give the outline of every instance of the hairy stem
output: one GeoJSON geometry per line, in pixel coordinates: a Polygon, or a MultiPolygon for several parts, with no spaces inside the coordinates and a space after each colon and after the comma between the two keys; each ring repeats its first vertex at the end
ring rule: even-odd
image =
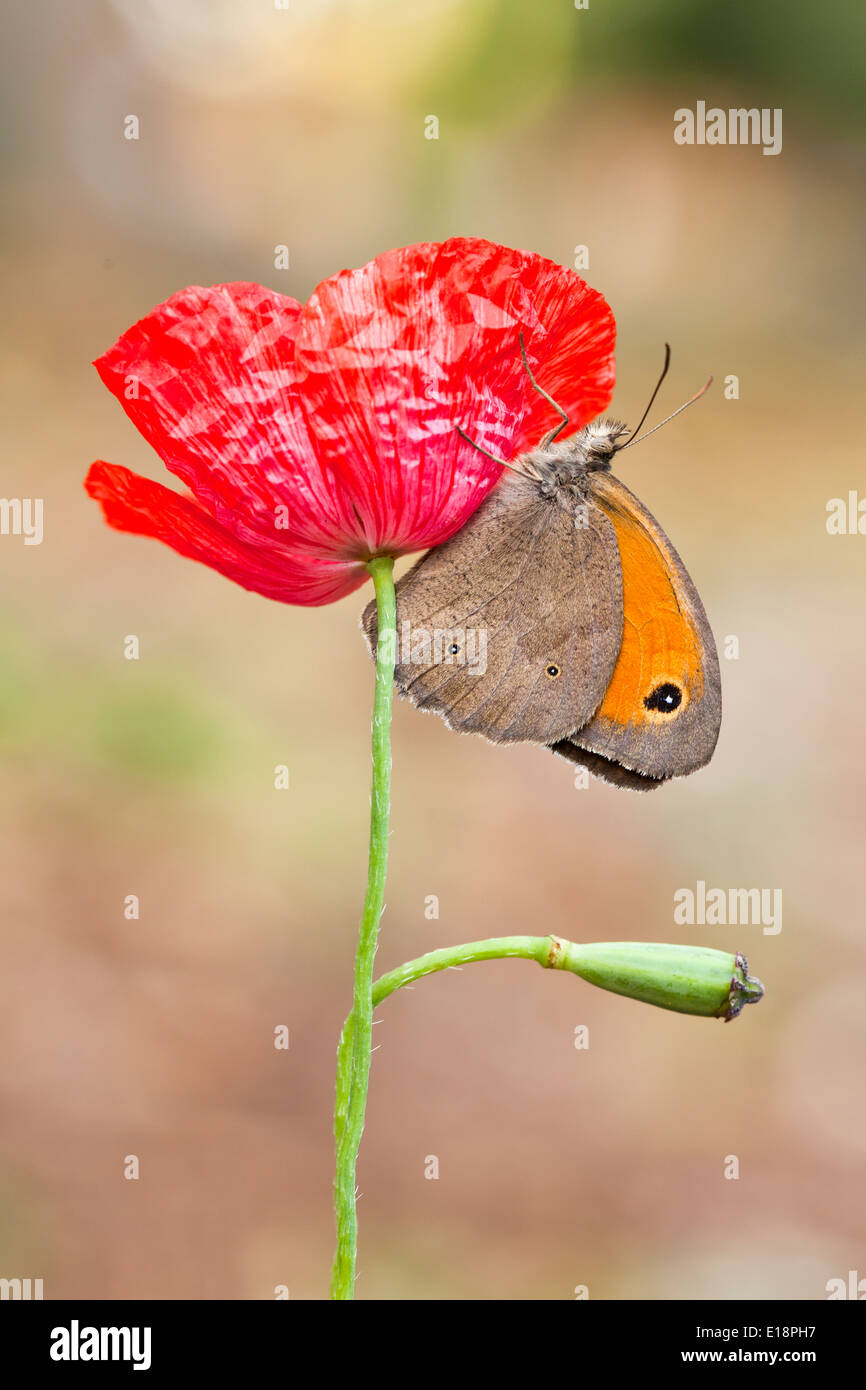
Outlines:
{"type": "Polygon", "coordinates": [[[350,1045],[338,1049],[335,1125],[336,1148],[335,1205],[337,1228],[337,1246],[332,1274],[331,1297],[336,1300],[353,1299],[357,1250],[356,1176],[357,1159],[364,1126],[372,1046],[373,973],[379,926],[383,909],[387,866],[390,802],[391,753],[390,732],[396,645],[396,609],[392,557],[379,557],[368,562],[377,600],[378,632],[372,738],[372,779],[368,881],[355,961],[353,1020],[353,1034],[350,1045]]]}

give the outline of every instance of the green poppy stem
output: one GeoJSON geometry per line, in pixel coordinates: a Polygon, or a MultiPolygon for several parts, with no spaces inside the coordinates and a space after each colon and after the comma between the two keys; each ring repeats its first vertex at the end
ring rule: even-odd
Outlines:
{"type": "Polygon", "coordinates": [[[356,954],[353,1009],[345,1023],[338,1048],[335,1115],[336,1171],[334,1182],[337,1240],[331,1287],[332,1300],[352,1300],[354,1293],[357,1247],[356,1170],[366,1111],[372,1044],[373,1010],[388,994],[426,975],[457,966],[498,958],[532,959],[545,968],[569,971],[600,987],[673,1011],[726,1019],[735,1018],[745,1003],[757,1002],[763,995],[763,985],[748,975],[748,964],[742,955],[693,946],[627,942],[580,945],[554,937],[514,936],[492,938],[432,951],[389,972],[374,983],[373,970],[386,881],[389,827],[391,758],[390,733],[396,651],[396,606],[392,558],[380,556],[368,562],[377,601],[378,631],[372,741],[372,783],[368,882],[356,954]]]}
{"type": "Polygon", "coordinates": [[[373,974],[379,926],[383,909],[387,866],[390,804],[391,752],[390,735],[396,644],[396,607],[392,557],[376,557],[366,565],[374,582],[378,619],[378,635],[372,737],[372,779],[368,881],[355,962],[352,1044],[338,1050],[335,1122],[336,1153],[335,1200],[337,1243],[331,1286],[332,1300],[353,1299],[357,1248],[356,1165],[365,1119],[372,1044],[373,974]]]}

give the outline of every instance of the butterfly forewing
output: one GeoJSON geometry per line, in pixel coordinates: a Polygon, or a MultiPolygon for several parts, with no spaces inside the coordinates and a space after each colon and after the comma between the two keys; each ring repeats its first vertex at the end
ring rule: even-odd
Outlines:
{"type": "Polygon", "coordinates": [[[718,659],[714,639],[699,595],[670,540],[642,503],[611,473],[600,473],[593,476],[592,497],[614,524],[622,564],[624,625],[621,650],[602,703],[591,722],[572,737],[575,744],[640,775],[654,779],[685,775],[708,762],[715,748],[721,720],[721,694],[718,659]]]}

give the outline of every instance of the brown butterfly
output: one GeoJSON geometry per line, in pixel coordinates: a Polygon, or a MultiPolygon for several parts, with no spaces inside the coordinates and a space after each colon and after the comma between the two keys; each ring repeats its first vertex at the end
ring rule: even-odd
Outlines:
{"type": "MultiPolygon", "coordinates": [[[[537,742],[615,785],[644,791],[705,766],[716,747],[721,717],[720,673],[715,643],[700,598],[675,549],[656,520],[610,470],[613,456],[637,438],[668,368],[670,355],[640,423],[631,434],[620,422],[601,418],[561,443],[556,438],[569,423],[567,415],[534,379],[520,338],[521,353],[533,386],[557,409],[563,420],[536,448],[518,457],[466,525],[446,543],[428,552],[397,583],[397,689],[419,708],[440,714],[452,730],[481,734],[493,742],[537,742]]],[[[376,602],[369,603],[361,620],[372,653],[376,653],[376,602]]]]}

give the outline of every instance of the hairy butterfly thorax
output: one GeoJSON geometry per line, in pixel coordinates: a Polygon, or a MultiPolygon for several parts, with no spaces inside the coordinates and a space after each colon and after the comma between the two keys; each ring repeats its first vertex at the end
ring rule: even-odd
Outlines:
{"type": "Polygon", "coordinates": [[[543,495],[548,497],[564,490],[567,494],[576,493],[581,499],[585,494],[585,481],[588,473],[610,469],[613,457],[619,446],[617,441],[628,433],[627,425],[614,420],[601,419],[583,428],[572,437],[564,441],[546,440],[534,449],[520,456],[513,466],[537,483],[543,495]]]}

